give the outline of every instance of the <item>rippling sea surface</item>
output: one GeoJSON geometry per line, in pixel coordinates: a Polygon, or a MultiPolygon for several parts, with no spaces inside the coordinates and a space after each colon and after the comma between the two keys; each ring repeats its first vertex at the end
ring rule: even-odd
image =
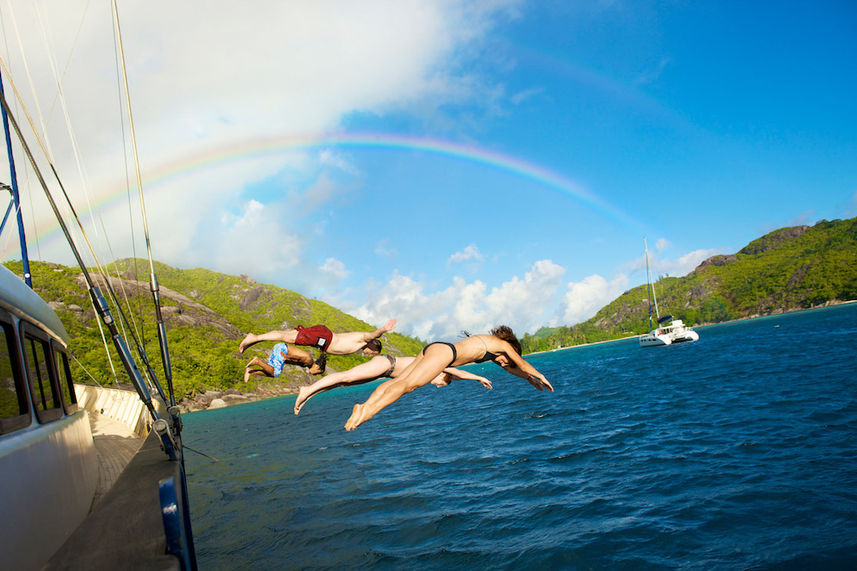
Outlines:
{"type": "Polygon", "coordinates": [[[185,415],[185,443],[219,459],[217,463],[189,452],[187,461],[194,530],[200,569],[360,568],[385,569],[604,569],[671,568],[694,569],[857,569],[857,303],[848,305],[700,328],[699,342],[645,350],[633,339],[530,356],[528,360],[551,380],[557,392],[542,393],[491,363],[467,367],[494,380],[493,392],[465,380],[441,390],[429,385],[405,396],[351,433],[342,429],[354,403],[364,401],[376,384],[338,390],[313,398],[296,418],[292,412],[294,396],[185,415]]]}

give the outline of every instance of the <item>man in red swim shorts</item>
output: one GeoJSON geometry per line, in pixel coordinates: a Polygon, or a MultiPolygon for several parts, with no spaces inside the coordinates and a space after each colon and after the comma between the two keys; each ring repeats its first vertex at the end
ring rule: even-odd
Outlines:
{"type": "Polygon", "coordinates": [[[297,328],[283,331],[276,330],[261,334],[248,333],[239,345],[239,351],[243,353],[250,346],[263,341],[281,342],[291,344],[317,347],[324,352],[334,355],[342,355],[360,353],[369,356],[379,355],[381,351],[381,343],[379,339],[383,334],[393,330],[396,320],[392,319],[382,327],[372,332],[352,332],[334,333],[327,327],[323,325],[317,325],[309,327],[298,326],[297,328]]]}
{"type": "Polygon", "coordinates": [[[315,325],[310,327],[299,326],[295,327],[297,332],[295,344],[315,347],[325,352],[330,345],[333,338],[333,333],[326,325],[315,325]]]}

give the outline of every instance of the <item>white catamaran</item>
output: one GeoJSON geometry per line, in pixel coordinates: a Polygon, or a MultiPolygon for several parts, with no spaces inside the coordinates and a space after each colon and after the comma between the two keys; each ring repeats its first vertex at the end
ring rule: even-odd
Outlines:
{"type": "Polygon", "coordinates": [[[657,326],[647,333],[640,336],[639,341],[641,347],[663,346],[684,342],[690,342],[699,340],[699,334],[690,327],[686,326],[681,319],[672,319],[672,315],[667,315],[662,318],[660,316],[649,264],[647,244],[644,238],[649,298],[649,324],[652,328],[652,309],[654,305],[657,326]],[[670,325],[661,325],[671,319],[670,325]]]}

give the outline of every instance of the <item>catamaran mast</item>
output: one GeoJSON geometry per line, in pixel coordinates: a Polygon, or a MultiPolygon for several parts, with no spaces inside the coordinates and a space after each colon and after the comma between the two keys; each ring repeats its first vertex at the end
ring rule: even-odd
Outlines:
{"type": "Polygon", "coordinates": [[[649,304],[649,319],[650,329],[652,329],[651,309],[653,300],[656,314],[657,323],[660,323],[660,319],[656,296],[649,263],[646,237],[644,237],[644,243],[648,282],[650,290],[651,300],[649,304]]]}

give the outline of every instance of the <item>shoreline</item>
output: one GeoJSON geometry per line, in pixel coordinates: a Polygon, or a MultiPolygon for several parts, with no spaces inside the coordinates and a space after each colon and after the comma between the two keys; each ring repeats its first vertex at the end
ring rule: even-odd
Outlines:
{"type": "MultiPolygon", "coordinates": [[[[832,300],[824,304],[809,308],[800,308],[784,310],[765,314],[756,314],[745,317],[718,322],[701,324],[688,326],[694,328],[698,327],[701,328],[751,320],[803,312],[829,308],[831,307],[850,304],[857,303],[857,300],[848,300],[842,301],[836,300],[832,300]]],[[[606,340],[587,343],[528,353],[525,356],[542,354],[578,348],[598,345],[608,343],[624,341],[631,339],[637,338],[642,334],[633,334],[633,335],[606,340]]]]}
{"type": "MultiPolygon", "coordinates": [[[[180,399],[177,403],[182,413],[190,413],[221,408],[278,397],[296,395],[300,387],[286,387],[275,385],[273,386],[257,387],[255,391],[243,392],[233,387],[222,391],[211,389],[192,397],[180,399]]],[[[857,299],[844,301],[833,301],[811,308],[801,308],[781,311],[776,313],[760,314],[721,322],[700,324],[691,326],[702,328],[732,323],[828,308],[836,306],[857,303],[857,299]]],[[[540,355],[550,353],[630,340],[638,338],[640,334],[634,334],[628,336],[529,353],[523,356],[540,355]]]]}

